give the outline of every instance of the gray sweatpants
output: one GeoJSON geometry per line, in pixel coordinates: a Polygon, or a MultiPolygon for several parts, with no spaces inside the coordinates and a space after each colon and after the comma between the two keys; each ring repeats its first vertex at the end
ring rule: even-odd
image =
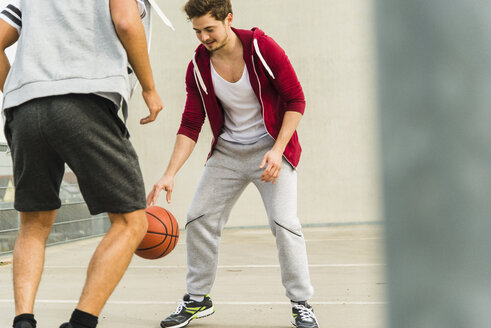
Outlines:
{"type": "Polygon", "coordinates": [[[269,225],[276,240],[283,284],[286,290],[286,296],[292,301],[302,301],[310,299],[313,294],[309,273],[305,242],[297,214],[297,173],[284,158],[279,178],[275,184],[259,181],[263,171],[259,167],[263,156],[274,145],[274,140],[268,135],[252,145],[245,145],[228,142],[220,138],[212,155],[206,165],[205,170],[194,196],[187,218],[186,229],[187,261],[188,261],[187,288],[188,294],[205,295],[210,292],[215,279],[218,260],[218,251],[222,229],[227,221],[233,206],[248,184],[252,182],[258,188],[264,203],[268,216],[269,225]]]}

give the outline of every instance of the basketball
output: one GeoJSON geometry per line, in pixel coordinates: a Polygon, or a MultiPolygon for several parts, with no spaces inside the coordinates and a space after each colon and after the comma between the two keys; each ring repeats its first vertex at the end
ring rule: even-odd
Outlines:
{"type": "Polygon", "coordinates": [[[148,228],[145,236],[136,250],[135,254],[146,259],[159,259],[169,254],[175,247],[179,238],[179,230],[178,223],[174,216],[167,210],[158,206],[152,206],[145,209],[148,222],[148,228]]]}

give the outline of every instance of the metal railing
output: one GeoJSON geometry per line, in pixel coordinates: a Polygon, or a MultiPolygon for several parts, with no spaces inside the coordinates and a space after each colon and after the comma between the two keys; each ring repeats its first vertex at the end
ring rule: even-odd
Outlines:
{"type": "MultiPolygon", "coordinates": [[[[84,239],[102,235],[108,230],[110,223],[107,215],[103,214],[91,216],[81,194],[77,183],[71,183],[71,178],[67,181],[62,181],[60,188],[60,198],[62,202],[62,207],[58,210],[57,217],[47,242],[48,245],[52,245],[84,239]]],[[[13,186],[12,169],[10,155],[7,151],[8,147],[4,144],[0,143],[0,167],[3,179],[0,186],[0,255],[4,255],[10,253],[13,249],[20,225],[20,220],[18,212],[14,209],[15,187],[13,186]]],[[[67,166],[66,173],[73,174],[67,166]]]]}

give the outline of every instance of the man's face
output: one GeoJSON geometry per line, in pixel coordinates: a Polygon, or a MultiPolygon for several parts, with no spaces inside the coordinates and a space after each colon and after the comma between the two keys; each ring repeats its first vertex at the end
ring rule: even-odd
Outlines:
{"type": "Polygon", "coordinates": [[[203,16],[192,18],[191,21],[197,37],[200,42],[206,47],[208,51],[213,52],[218,50],[224,47],[227,43],[229,39],[230,28],[232,20],[232,16],[230,13],[224,21],[218,21],[209,13],[203,16]]]}

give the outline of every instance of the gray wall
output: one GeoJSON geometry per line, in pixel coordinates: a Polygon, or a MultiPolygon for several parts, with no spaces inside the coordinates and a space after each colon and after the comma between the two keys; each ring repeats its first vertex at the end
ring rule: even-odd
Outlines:
{"type": "MultiPolygon", "coordinates": [[[[277,41],[287,52],[303,85],[307,100],[307,108],[299,130],[304,151],[298,171],[299,183],[299,216],[304,224],[363,222],[380,220],[378,203],[376,127],[374,77],[374,39],[371,0],[311,0],[307,1],[289,0],[234,0],[233,4],[234,10],[234,26],[238,28],[260,27],[277,41]]],[[[173,32],[154,16],[151,58],[158,87],[166,107],[155,123],[141,127],[138,122],[147,112],[137,90],[130,104],[129,126],[134,144],[140,157],[147,190],[151,188],[164,171],[171,154],[185,99],[184,80],[185,70],[198,43],[191,26],[181,9],[185,1],[170,0],[157,2],[174,24],[177,31],[173,32]]],[[[211,135],[207,120],[196,149],[182,170],[178,173],[172,204],[168,205],[160,197],[160,205],[170,209],[184,226],[186,213],[210,147],[211,135]]],[[[229,226],[265,225],[267,221],[261,200],[254,187],[249,187],[232,212],[229,226]]]]}

